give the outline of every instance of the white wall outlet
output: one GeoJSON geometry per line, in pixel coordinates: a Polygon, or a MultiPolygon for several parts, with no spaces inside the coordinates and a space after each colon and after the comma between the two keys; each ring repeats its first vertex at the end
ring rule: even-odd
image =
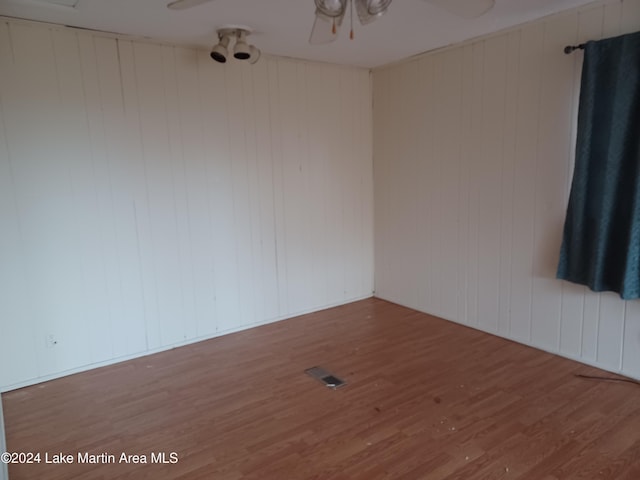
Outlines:
{"type": "Polygon", "coordinates": [[[54,348],[57,344],[58,342],[54,334],[50,334],[46,335],[46,344],[47,348],[54,348]]]}

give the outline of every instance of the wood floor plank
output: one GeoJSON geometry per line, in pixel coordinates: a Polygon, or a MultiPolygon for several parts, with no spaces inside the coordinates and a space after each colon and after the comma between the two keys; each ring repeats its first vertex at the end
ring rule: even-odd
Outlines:
{"type": "Polygon", "coordinates": [[[3,394],[8,450],[18,452],[67,453],[113,454],[116,463],[57,465],[53,464],[9,465],[10,480],[33,479],[61,480],[150,479],[191,480],[354,480],[395,479],[462,480],[525,479],[559,480],[585,478],[638,480],[640,471],[640,386],[575,378],[576,373],[608,376],[612,374],[377,299],[368,299],[83,373],[3,394]],[[305,369],[319,364],[345,379],[349,385],[333,391],[304,374],[305,369]],[[152,452],[178,453],[177,464],[119,463],[121,453],[151,456],[152,452]]]}

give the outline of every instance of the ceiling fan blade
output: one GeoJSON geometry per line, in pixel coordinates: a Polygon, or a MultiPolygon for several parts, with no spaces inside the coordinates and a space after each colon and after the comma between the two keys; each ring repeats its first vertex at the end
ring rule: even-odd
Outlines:
{"type": "Polygon", "coordinates": [[[479,17],[493,8],[495,4],[495,0],[426,0],[426,1],[439,7],[453,14],[466,18],[475,18],[479,17]]]}
{"type": "Polygon", "coordinates": [[[366,25],[372,22],[384,14],[387,10],[392,0],[352,0],[355,2],[357,14],[360,22],[362,25],[366,25]]]}
{"type": "Polygon", "coordinates": [[[180,10],[187,9],[193,7],[212,1],[213,0],[175,0],[167,4],[167,8],[174,10],[180,10]]]}
{"type": "Polygon", "coordinates": [[[344,11],[341,16],[335,17],[330,17],[324,14],[320,11],[316,10],[315,18],[311,33],[309,40],[309,43],[313,45],[319,45],[333,42],[337,38],[340,27],[344,18],[344,11]]]}

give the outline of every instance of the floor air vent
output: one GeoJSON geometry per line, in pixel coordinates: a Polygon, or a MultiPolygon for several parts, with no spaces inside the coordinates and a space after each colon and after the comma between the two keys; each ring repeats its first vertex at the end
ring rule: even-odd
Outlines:
{"type": "Polygon", "coordinates": [[[305,372],[312,377],[323,383],[328,387],[335,389],[346,385],[345,381],[337,377],[331,373],[320,367],[316,366],[305,370],[305,372]]]}

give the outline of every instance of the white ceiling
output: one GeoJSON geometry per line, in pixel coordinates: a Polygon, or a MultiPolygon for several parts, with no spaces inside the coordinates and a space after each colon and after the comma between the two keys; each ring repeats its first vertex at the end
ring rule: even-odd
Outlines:
{"type": "Polygon", "coordinates": [[[593,0],[496,0],[495,8],[480,18],[466,19],[454,16],[424,0],[395,0],[386,14],[374,23],[364,27],[355,21],[355,40],[348,40],[348,19],[337,41],[329,45],[309,46],[308,39],[313,22],[315,9],[313,0],[217,0],[185,10],[177,11],[166,9],[167,0],[0,0],[0,15],[29,19],[151,38],[176,44],[210,48],[216,38],[216,28],[226,24],[247,25],[255,30],[249,40],[263,51],[271,54],[326,62],[371,67],[383,65],[423,52],[503,29],[563,10],[588,3],[593,0]],[[75,8],[59,4],[76,4],[75,8]]]}

